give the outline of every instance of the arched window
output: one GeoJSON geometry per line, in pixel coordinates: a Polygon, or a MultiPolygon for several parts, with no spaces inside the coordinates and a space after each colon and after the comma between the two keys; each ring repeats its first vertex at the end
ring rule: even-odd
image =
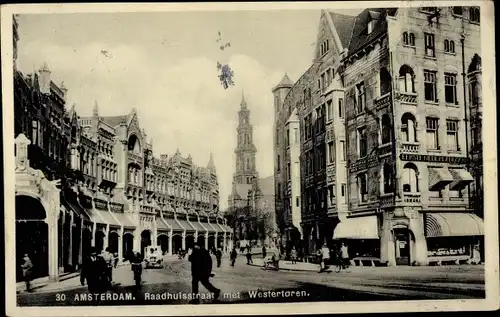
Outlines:
{"type": "Polygon", "coordinates": [[[451,53],[455,53],[455,46],[454,41],[450,41],[450,51],[451,53]]]}
{"type": "Polygon", "coordinates": [[[418,179],[418,170],[414,163],[408,163],[404,166],[403,171],[403,192],[419,192],[418,179]]]}
{"type": "Polygon", "coordinates": [[[383,189],[384,193],[392,193],[394,190],[394,182],[393,177],[394,179],[394,174],[392,166],[387,163],[385,163],[383,167],[383,189]]]}
{"type": "Polygon", "coordinates": [[[409,36],[409,45],[411,46],[415,46],[415,35],[412,33],[410,33],[409,36]]]}
{"type": "Polygon", "coordinates": [[[409,33],[405,32],[403,34],[403,44],[405,45],[409,45],[409,39],[408,34],[409,33]]]}
{"type": "Polygon", "coordinates": [[[402,92],[412,93],[415,92],[415,76],[413,70],[410,66],[406,65],[402,65],[399,71],[399,91],[402,92]]]}
{"type": "Polygon", "coordinates": [[[382,96],[390,92],[392,87],[391,81],[392,83],[391,75],[388,70],[384,67],[382,67],[379,74],[380,78],[380,95],[382,96]]]}
{"type": "Polygon", "coordinates": [[[402,116],[401,123],[402,123],[401,127],[401,131],[403,139],[403,141],[412,142],[417,142],[416,131],[416,121],[414,116],[410,113],[406,113],[402,116]]]}
{"type": "Polygon", "coordinates": [[[449,42],[446,38],[444,41],[444,51],[446,52],[450,52],[449,42]]]}
{"type": "Polygon", "coordinates": [[[386,144],[391,142],[391,134],[392,126],[390,117],[386,114],[385,113],[382,117],[381,123],[382,125],[382,144],[386,144]]]}
{"type": "Polygon", "coordinates": [[[469,19],[471,22],[475,22],[479,23],[480,21],[480,13],[479,8],[475,7],[471,7],[469,10],[469,19]]]}

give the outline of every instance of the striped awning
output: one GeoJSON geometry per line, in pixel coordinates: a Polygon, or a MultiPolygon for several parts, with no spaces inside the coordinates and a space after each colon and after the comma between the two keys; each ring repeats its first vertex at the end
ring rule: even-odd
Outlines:
{"type": "Polygon", "coordinates": [[[338,223],[334,231],[333,239],[379,239],[378,228],[378,221],[377,216],[364,216],[366,217],[349,218],[338,223]]]}
{"type": "Polygon", "coordinates": [[[472,176],[467,170],[463,169],[449,169],[450,173],[454,179],[452,183],[450,184],[449,188],[452,190],[460,190],[464,188],[469,184],[474,181],[473,177],[472,176]]]}
{"type": "Polygon", "coordinates": [[[165,232],[166,231],[170,231],[170,228],[167,222],[163,219],[159,217],[156,217],[156,221],[157,231],[161,231],[165,232]]]}
{"type": "Polygon", "coordinates": [[[184,229],[175,219],[171,218],[163,218],[163,221],[166,222],[167,225],[171,227],[173,231],[183,231],[184,229]]]}
{"type": "Polygon", "coordinates": [[[437,190],[442,189],[446,186],[454,181],[454,179],[448,169],[444,168],[429,168],[429,189],[432,190],[437,190]]]}
{"type": "Polygon", "coordinates": [[[427,237],[440,237],[463,236],[480,236],[484,235],[484,220],[472,213],[426,213],[425,230],[427,237]]]}
{"type": "Polygon", "coordinates": [[[124,213],[114,212],[111,214],[115,217],[114,218],[118,220],[119,224],[126,228],[135,228],[136,226],[135,220],[132,218],[133,216],[127,213],[124,213]]]}
{"type": "Polygon", "coordinates": [[[99,219],[102,219],[102,221],[97,221],[98,223],[107,224],[112,226],[121,227],[121,224],[115,219],[111,213],[111,212],[104,210],[93,209],[92,211],[94,215],[97,215],[99,219]]]}

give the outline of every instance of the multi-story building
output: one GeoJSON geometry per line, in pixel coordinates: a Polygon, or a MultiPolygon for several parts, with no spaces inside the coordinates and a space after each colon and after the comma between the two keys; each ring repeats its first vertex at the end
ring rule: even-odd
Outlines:
{"type": "Polygon", "coordinates": [[[355,17],[322,10],[321,14],[313,62],[311,66],[295,84],[286,76],[273,90],[275,98],[275,171],[277,216],[282,219],[282,226],[286,232],[297,232],[293,238],[287,233],[287,240],[297,246],[297,241],[302,239],[305,253],[312,253],[324,243],[331,245],[334,227],[342,216],[346,214],[346,184],[345,139],[343,125],[344,115],[344,92],[338,71],[341,60],[340,56],[349,43],[350,33],[355,17]]]}
{"type": "Polygon", "coordinates": [[[466,77],[467,65],[474,63],[475,56],[480,54],[479,9],[474,7],[424,7],[418,8],[366,9],[356,17],[350,42],[343,56],[341,76],[346,90],[345,96],[348,175],[348,217],[337,225],[334,237],[346,241],[353,259],[377,259],[390,265],[424,265],[431,262],[456,261],[478,261],[478,245],[483,235],[483,220],[469,210],[469,186],[474,179],[468,171],[468,147],[469,131],[467,100],[468,85],[474,82],[466,77]]]}
{"type": "MultiPolygon", "coordinates": [[[[127,115],[115,116],[101,116],[96,102],[91,117],[78,117],[74,105],[66,111],[66,91],[64,84],[56,85],[50,78],[50,71],[46,63],[39,72],[25,76],[18,71],[14,72],[14,105],[16,148],[16,241],[18,262],[27,252],[35,265],[34,277],[49,275],[52,279],[57,279],[59,272],[77,270],[92,245],[99,250],[110,247],[111,252],[117,253],[120,261],[126,259],[130,252],[143,252],[148,245],[160,245],[163,251],[171,254],[181,249],[192,247],[195,241],[204,242],[207,248],[219,247],[225,252],[231,247],[232,230],[219,211],[219,191],[216,170],[212,155],[206,167],[195,166],[190,156],[184,159],[178,151],[170,160],[164,155],[154,159],[152,143],[146,141],[146,132],[140,128],[136,109],[127,115]],[[29,237],[21,232],[30,232],[29,237]]],[[[17,271],[18,278],[22,278],[22,272],[17,271]]]]}

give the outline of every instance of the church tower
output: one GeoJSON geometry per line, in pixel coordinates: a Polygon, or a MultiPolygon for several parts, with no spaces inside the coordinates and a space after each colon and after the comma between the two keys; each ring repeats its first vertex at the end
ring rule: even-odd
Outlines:
{"type": "Polygon", "coordinates": [[[254,180],[258,180],[258,173],[256,170],[256,164],[255,159],[257,150],[253,142],[253,128],[250,122],[250,112],[247,107],[244,95],[242,92],[242,99],[240,105],[240,109],[238,113],[237,144],[235,151],[236,157],[236,171],[233,176],[233,182],[237,184],[253,184],[254,180]]]}

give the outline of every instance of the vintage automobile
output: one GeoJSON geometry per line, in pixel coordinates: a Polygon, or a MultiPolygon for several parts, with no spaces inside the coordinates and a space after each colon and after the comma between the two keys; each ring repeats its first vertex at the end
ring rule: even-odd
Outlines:
{"type": "Polygon", "coordinates": [[[158,246],[147,246],[145,252],[145,257],[144,259],[146,268],[152,267],[155,268],[163,268],[163,255],[160,247],[158,246]]]}

